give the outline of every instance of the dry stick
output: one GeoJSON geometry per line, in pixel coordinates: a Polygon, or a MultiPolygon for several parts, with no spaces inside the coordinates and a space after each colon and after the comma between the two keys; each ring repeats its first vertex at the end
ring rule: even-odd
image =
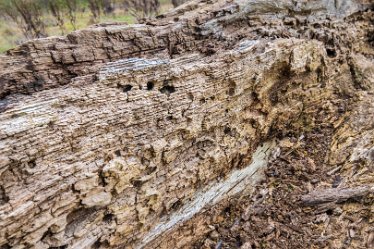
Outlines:
{"type": "Polygon", "coordinates": [[[338,203],[346,201],[349,199],[363,197],[371,193],[374,193],[374,184],[369,186],[364,186],[349,188],[336,188],[321,190],[317,190],[310,193],[301,197],[301,201],[303,205],[308,206],[313,206],[333,202],[338,203]]]}
{"type": "Polygon", "coordinates": [[[32,5],[28,5],[27,3],[14,1],[14,5],[16,9],[20,14],[24,21],[30,29],[34,32],[33,37],[34,38],[40,38],[45,36],[44,31],[45,33],[45,28],[44,24],[41,20],[41,17],[37,6],[35,6],[35,3],[29,3],[32,5]]]}

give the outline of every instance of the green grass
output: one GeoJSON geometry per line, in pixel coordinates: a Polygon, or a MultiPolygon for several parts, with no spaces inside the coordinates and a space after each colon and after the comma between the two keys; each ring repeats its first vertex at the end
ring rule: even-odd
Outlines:
{"type": "Polygon", "coordinates": [[[15,27],[16,25],[0,19],[0,38],[1,36],[0,43],[0,52],[3,52],[12,48],[18,43],[19,43],[25,40],[22,35],[22,33],[17,29],[19,28],[15,27]]]}
{"type": "MultiPolygon", "coordinates": [[[[17,26],[17,25],[10,20],[6,19],[0,17],[0,53],[2,53],[26,41],[26,40],[21,31],[17,26]]],[[[55,25],[55,21],[52,16],[48,15],[44,16],[45,23],[47,23],[46,31],[49,36],[55,36],[66,35],[74,30],[72,25],[66,17],[64,28],[64,32],[61,31],[60,28],[55,25]]],[[[130,24],[136,23],[136,19],[131,15],[123,10],[117,9],[114,14],[109,15],[100,17],[99,23],[108,22],[124,22],[130,24]]],[[[93,24],[90,12],[88,10],[77,13],[76,26],[77,30],[85,28],[93,24]]],[[[161,14],[172,8],[171,0],[160,0],[161,6],[161,14]]]]}

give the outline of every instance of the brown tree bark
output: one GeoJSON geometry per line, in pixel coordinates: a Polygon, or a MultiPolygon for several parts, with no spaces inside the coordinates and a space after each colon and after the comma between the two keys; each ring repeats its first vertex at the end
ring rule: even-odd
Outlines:
{"type": "MultiPolygon", "coordinates": [[[[365,166],[373,162],[372,117],[374,113],[372,89],[374,72],[374,50],[370,40],[373,34],[371,2],[363,0],[337,1],[250,1],[222,1],[193,1],[154,20],[149,20],[144,24],[98,26],[71,33],[67,36],[30,41],[2,56],[0,62],[0,246],[19,248],[175,248],[190,247],[209,232],[209,228],[217,224],[225,203],[242,195],[251,193],[264,177],[263,171],[270,162],[288,160],[279,156],[280,149],[286,146],[278,140],[294,134],[302,138],[307,132],[324,127],[335,127],[326,162],[334,166],[348,167],[359,161],[365,166]]],[[[362,181],[370,181],[371,174],[362,181]]],[[[294,153],[292,148],[286,155],[294,153]]]]}

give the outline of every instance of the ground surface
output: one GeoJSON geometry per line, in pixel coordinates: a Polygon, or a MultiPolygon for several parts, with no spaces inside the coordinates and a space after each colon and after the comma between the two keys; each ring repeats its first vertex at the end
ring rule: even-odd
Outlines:
{"type": "MultiPolygon", "coordinates": [[[[220,221],[212,226],[212,230],[206,237],[195,244],[194,248],[241,248],[245,249],[260,248],[373,248],[374,242],[373,220],[373,196],[349,200],[343,203],[328,206],[304,207],[299,197],[313,189],[347,187],[354,185],[349,181],[359,173],[352,168],[342,169],[326,164],[331,138],[332,129],[327,127],[320,130],[316,130],[306,134],[302,140],[293,136],[283,140],[283,146],[280,152],[280,159],[272,163],[266,172],[266,180],[258,186],[253,197],[241,196],[226,206],[218,216],[220,221]]],[[[361,168],[361,178],[365,178],[365,174],[371,174],[371,182],[373,179],[372,170],[361,168]]]]}

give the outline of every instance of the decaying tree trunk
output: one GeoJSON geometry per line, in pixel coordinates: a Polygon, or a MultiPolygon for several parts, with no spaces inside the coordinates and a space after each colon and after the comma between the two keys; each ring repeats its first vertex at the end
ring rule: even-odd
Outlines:
{"type": "Polygon", "coordinates": [[[269,161],[277,160],[279,149],[278,139],[294,134],[302,134],[321,125],[334,127],[334,136],[326,164],[344,167],[358,161],[373,165],[373,119],[374,111],[372,89],[374,74],[373,21],[372,3],[365,0],[334,1],[326,0],[304,1],[222,0],[218,1],[193,1],[159,18],[143,24],[98,26],[72,33],[67,36],[30,41],[0,57],[0,245],[4,248],[154,248],[189,247],[206,233],[205,210],[219,210],[223,202],[252,191],[254,186],[263,178],[263,171],[269,161]]]}

